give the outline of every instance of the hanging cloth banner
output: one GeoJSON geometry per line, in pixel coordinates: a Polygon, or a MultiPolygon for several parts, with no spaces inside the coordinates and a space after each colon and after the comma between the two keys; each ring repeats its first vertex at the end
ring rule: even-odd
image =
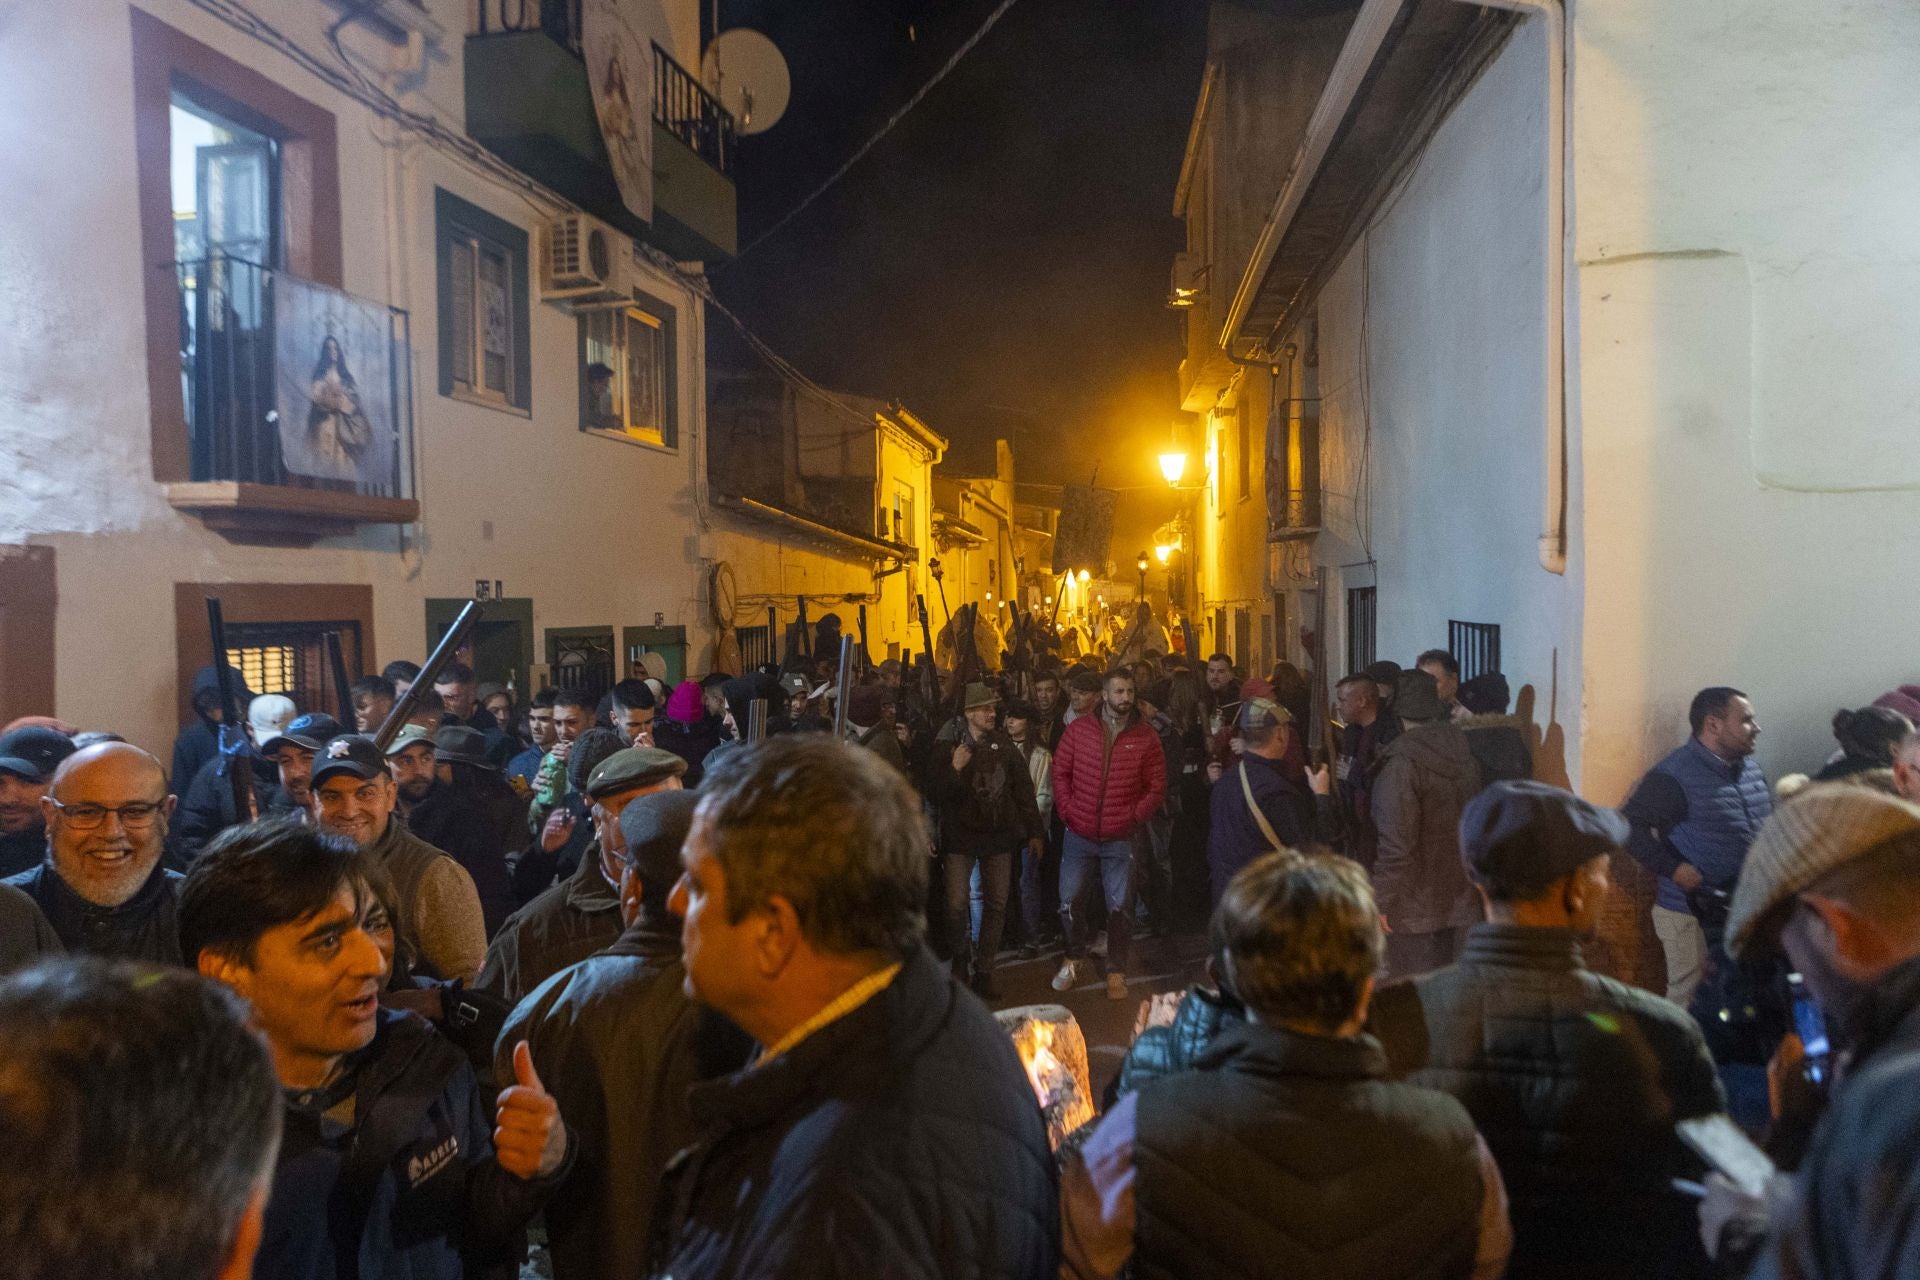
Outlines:
{"type": "Polygon", "coordinates": [[[652,162],[651,148],[652,128],[653,66],[651,42],[633,27],[617,0],[583,0],[582,46],[599,127],[624,205],[633,216],[650,223],[653,219],[652,162]]]}
{"type": "Polygon", "coordinates": [[[367,492],[393,492],[397,481],[397,443],[393,317],[389,308],[284,274],[274,279],[274,355],[278,432],[282,464],[291,475],[349,483],[367,492]]]}

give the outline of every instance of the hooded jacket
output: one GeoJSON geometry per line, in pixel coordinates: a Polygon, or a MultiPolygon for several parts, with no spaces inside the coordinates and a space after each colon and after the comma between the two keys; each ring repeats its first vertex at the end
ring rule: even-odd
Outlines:
{"type": "Polygon", "coordinates": [[[888,1280],[1053,1280],[1059,1269],[1058,1179],[1041,1113],[1012,1043],[991,1014],[923,947],[909,956],[887,988],[778,1057],[694,1089],[689,1099],[700,1135],[672,1168],[665,1255],[654,1269],[682,1280],[718,1280],[722,1277],[888,1280]]]}
{"type": "Polygon", "coordinates": [[[383,1009],[372,1043],[353,1057],[351,1128],[321,1111],[325,1100],[288,1091],[284,1130],[254,1274],[276,1280],[334,1280],[350,1276],[402,1280],[506,1280],[517,1275],[522,1229],[571,1170],[572,1150],[553,1176],[524,1181],[498,1165],[491,1141],[495,1118],[463,1053],[416,1016],[383,1009]]]}
{"type": "Polygon", "coordinates": [[[695,1136],[686,1092],[696,1082],[744,1067],[752,1042],[722,1019],[686,996],[678,930],[670,919],[666,928],[643,920],[628,928],[609,948],[553,975],[517,1006],[499,1038],[496,1079],[512,1079],[511,1048],[521,1039],[529,1040],[537,1073],[580,1138],[580,1151],[572,1172],[545,1214],[555,1280],[622,1280],[643,1275],[660,1180],[670,1158],[695,1136]]]}
{"type": "Polygon", "coordinates": [[[244,755],[239,757],[218,754],[204,763],[186,787],[170,832],[169,863],[178,867],[187,867],[216,835],[242,821],[237,812],[230,769],[235,759],[244,760],[251,769],[255,805],[262,816],[268,814],[279,793],[277,764],[259,757],[249,744],[244,755]]]}
{"type": "Polygon", "coordinates": [[[1157,734],[1135,712],[1117,734],[1109,737],[1103,710],[1077,717],[1062,734],[1053,769],[1054,802],[1068,830],[1091,841],[1110,841],[1128,838],[1157,812],[1165,798],[1166,766],[1157,734]]]}
{"type": "Polygon", "coordinates": [[[1370,802],[1377,835],[1377,853],[1373,876],[1377,904],[1394,932],[1418,934],[1471,925],[1484,918],[1479,897],[1466,876],[1458,841],[1458,824],[1467,802],[1481,789],[1480,774],[1465,733],[1451,722],[1413,723],[1383,751],[1370,802]]]}
{"type": "Polygon", "coordinates": [[[653,727],[653,738],[655,746],[673,753],[687,762],[688,768],[681,782],[688,789],[696,788],[703,779],[706,760],[725,738],[725,725],[721,718],[702,712],[689,723],[670,717],[657,717],[653,727]]]}

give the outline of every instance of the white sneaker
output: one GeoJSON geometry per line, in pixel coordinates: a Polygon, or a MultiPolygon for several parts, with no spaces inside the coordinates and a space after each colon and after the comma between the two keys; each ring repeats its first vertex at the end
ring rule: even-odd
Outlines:
{"type": "Polygon", "coordinates": [[[1106,975],[1106,990],[1108,998],[1112,1000],[1124,1000],[1128,997],[1127,983],[1124,974],[1114,970],[1106,975]]]}
{"type": "Polygon", "coordinates": [[[1075,960],[1064,960],[1059,970],[1050,982],[1053,990],[1065,992],[1076,985],[1077,973],[1075,960]]]}

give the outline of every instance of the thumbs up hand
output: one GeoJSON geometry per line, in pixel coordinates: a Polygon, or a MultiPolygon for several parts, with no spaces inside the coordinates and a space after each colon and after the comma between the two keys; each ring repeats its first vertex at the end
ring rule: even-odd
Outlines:
{"type": "Polygon", "coordinates": [[[528,1041],[517,1042],[513,1054],[515,1084],[499,1094],[494,1135],[496,1161],[506,1170],[525,1181],[547,1176],[559,1168],[566,1154],[567,1135],[556,1100],[545,1091],[535,1070],[528,1041]]]}

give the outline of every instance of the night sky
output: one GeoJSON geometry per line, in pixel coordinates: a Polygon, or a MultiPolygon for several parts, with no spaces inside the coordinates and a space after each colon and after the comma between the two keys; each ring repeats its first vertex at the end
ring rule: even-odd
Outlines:
{"type": "MultiPolygon", "coordinates": [[[[1171,255],[1184,243],[1171,201],[1204,57],[1205,3],[1190,0],[1019,0],[965,60],[827,195],[743,260],[713,270],[717,290],[774,348],[825,385],[903,401],[955,441],[955,461],[987,469],[995,435],[1015,438],[1022,480],[1084,482],[1097,456],[1102,484],[1150,486],[1175,400],[1180,327],[1164,303],[1171,255]]],[[[794,99],[779,125],[742,143],[736,168],[743,248],[790,209],[859,147],[975,30],[1000,0],[721,0],[719,27],[751,26],[769,35],[789,59],[794,99]]],[[[715,325],[715,359],[731,357],[715,325]]]]}

